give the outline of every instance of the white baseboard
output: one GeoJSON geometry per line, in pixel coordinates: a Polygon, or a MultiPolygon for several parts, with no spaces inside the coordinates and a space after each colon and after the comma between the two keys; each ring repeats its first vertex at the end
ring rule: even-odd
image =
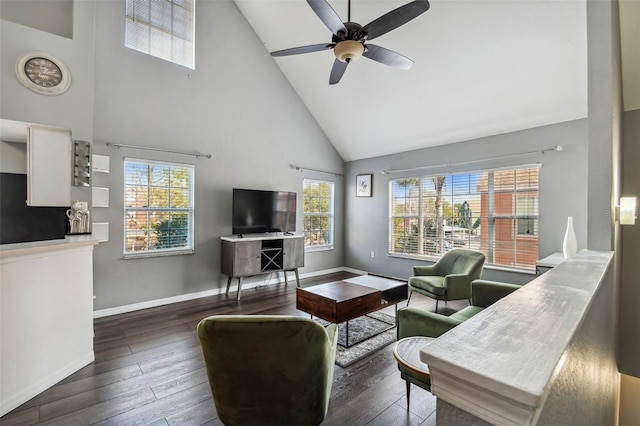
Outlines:
{"type": "Polygon", "coordinates": [[[0,402],[0,417],[23,404],[44,391],[89,364],[95,360],[95,356],[93,350],[81,356],[59,369],[50,373],[45,377],[33,383],[22,389],[16,390],[16,392],[8,396],[0,402]]]}
{"type": "MultiPolygon", "coordinates": [[[[93,318],[99,318],[151,308],[164,305],[186,301],[221,294],[226,291],[226,287],[223,287],[215,289],[199,292],[180,295],[167,298],[153,300],[94,311],[93,318]]],[[[367,272],[345,267],[341,267],[300,274],[300,279],[340,272],[348,272],[356,274],[365,274],[367,272]]],[[[247,289],[267,285],[284,282],[284,278],[276,278],[274,281],[269,278],[265,281],[243,282],[243,291],[247,289]]],[[[237,285],[231,285],[230,292],[237,292],[237,285]]],[[[264,277],[271,277],[265,274],[264,277]]]]}

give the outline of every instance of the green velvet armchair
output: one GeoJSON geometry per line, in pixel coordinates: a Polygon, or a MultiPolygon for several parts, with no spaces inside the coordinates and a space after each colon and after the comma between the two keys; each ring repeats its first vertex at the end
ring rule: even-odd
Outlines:
{"type": "MultiPolygon", "coordinates": [[[[399,308],[397,315],[397,339],[414,336],[438,337],[470,318],[522,286],[486,280],[474,280],[471,284],[472,305],[461,310],[449,316],[411,307],[399,308]]],[[[410,389],[409,382],[429,391],[431,390],[430,378],[412,371],[398,364],[402,379],[407,382],[407,401],[409,401],[410,389]]]]}
{"type": "Polygon", "coordinates": [[[444,254],[435,264],[428,266],[413,266],[413,276],[409,278],[409,295],[407,307],[414,291],[436,300],[436,313],[438,308],[438,300],[458,300],[471,298],[471,281],[480,278],[485,260],[485,256],[481,252],[463,249],[452,249],[444,254]]]}
{"type": "Polygon", "coordinates": [[[311,319],[293,316],[261,315],[222,315],[204,318],[197,327],[211,390],[219,418],[225,425],[319,425],[327,414],[332,383],[337,340],[337,326],[333,324],[325,328],[311,319]]]}

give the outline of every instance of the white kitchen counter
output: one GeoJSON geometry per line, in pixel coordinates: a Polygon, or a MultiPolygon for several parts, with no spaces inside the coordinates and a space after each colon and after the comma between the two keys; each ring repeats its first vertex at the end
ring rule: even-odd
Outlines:
{"type": "Polygon", "coordinates": [[[79,235],[67,236],[63,239],[59,239],[9,244],[0,244],[0,258],[4,258],[22,255],[28,253],[46,252],[54,250],[65,250],[69,248],[86,245],[94,245],[98,244],[98,240],[90,234],[85,235],[79,235]]]}
{"type": "Polygon", "coordinates": [[[7,413],[94,360],[93,343],[93,247],[99,242],[88,235],[82,235],[58,240],[0,245],[0,416],[7,413]]]}

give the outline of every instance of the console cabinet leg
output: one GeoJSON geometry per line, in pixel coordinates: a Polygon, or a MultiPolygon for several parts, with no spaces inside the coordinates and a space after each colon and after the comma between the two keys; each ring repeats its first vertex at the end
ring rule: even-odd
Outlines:
{"type": "Polygon", "coordinates": [[[230,286],[232,281],[232,277],[230,276],[229,275],[228,280],[225,294],[228,294],[230,289],[230,286]]]}
{"type": "Polygon", "coordinates": [[[287,271],[285,270],[283,270],[285,285],[286,286],[288,286],[288,282],[287,271]]]}
{"type": "Polygon", "coordinates": [[[242,281],[242,277],[238,277],[238,284],[237,297],[237,301],[240,301],[241,297],[241,291],[242,281]]]}
{"type": "Polygon", "coordinates": [[[300,283],[299,274],[298,268],[297,268],[294,270],[297,284],[297,287],[300,287],[300,283]]]}

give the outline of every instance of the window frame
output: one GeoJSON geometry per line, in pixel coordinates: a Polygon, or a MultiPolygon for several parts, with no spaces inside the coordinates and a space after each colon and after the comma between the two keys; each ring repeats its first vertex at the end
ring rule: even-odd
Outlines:
{"type": "MultiPolygon", "coordinates": [[[[535,262],[539,248],[540,215],[539,211],[540,189],[540,163],[464,172],[404,177],[389,179],[388,204],[388,255],[394,257],[437,260],[447,251],[455,247],[454,225],[456,219],[460,221],[459,212],[455,214],[456,199],[467,198],[477,203],[478,213],[472,212],[470,219],[473,226],[465,237],[467,242],[461,245],[482,252],[488,257],[485,265],[491,268],[529,272],[535,271],[535,262]],[[440,177],[454,185],[443,192],[442,206],[448,202],[451,215],[444,214],[440,219],[454,219],[449,228],[449,232],[436,230],[434,235],[428,234],[426,223],[434,219],[429,214],[426,199],[433,198],[435,203],[435,195],[426,192],[431,188],[427,181],[440,177]],[[512,205],[510,214],[504,214],[505,205],[500,206],[503,214],[494,211],[490,201],[497,194],[511,194],[512,205]],[[494,173],[506,173],[513,173],[512,189],[494,188],[494,173]],[[511,220],[511,239],[499,239],[495,234],[497,228],[496,221],[511,220]],[[513,259],[508,263],[499,259],[505,252],[500,243],[512,244],[513,259]],[[398,196],[397,191],[402,185],[394,187],[400,181],[413,181],[413,193],[406,192],[398,196]],[[519,220],[533,221],[533,234],[520,234],[519,220]],[[454,183],[456,179],[465,179],[469,177],[469,193],[459,192],[454,183]],[[487,225],[485,239],[470,237],[481,221],[487,225]],[[525,172],[525,176],[530,177],[535,168],[535,181],[521,186],[519,173],[525,172]],[[519,198],[523,195],[531,200],[525,208],[526,212],[521,212],[519,198]],[[478,188],[478,180],[486,173],[487,184],[484,192],[478,188]],[[426,251],[431,240],[435,240],[435,246],[426,251]],[[483,212],[483,193],[487,195],[483,212]],[[394,213],[398,206],[402,206],[402,212],[394,213]],[[531,259],[533,247],[536,251],[535,259],[531,259]],[[441,244],[438,234],[443,237],[441,244]],[[475,188],[471,189],[473,179],[475,188]],[[399,251],[398,244],[403,245],[399,251]],[[397,203],[398,199],[405,201],[397,203]]],[[[405,191],[411,191],[405,182],[405,191]]],[[[501,234],[504,238],[504,228],[500,228],[501,234]]]]}
{"type": "MultiPolygon", "coordinates": [[[[303,178],[302,205],[302,219],[305,251],[312,251],[333,250],[334,248],[335,234],[335,182],[327,180],[307,178],[303,178]],[[305,192],[308,183],[327,184],[330,186],[328,198],[329,202],[328,212],[307,212],[305,208],[307,196],[305,192]],[[306,230],[305,227],[307,222],[306,218],[313,217],[325,217],[329,218],[328,235],[328,242],[325,244],[318,244],[308,245],[308,236],[310,232],[322,231],[323,230],[306,230]]],[[[311,197],[315,199],[320,197],[311,197]]]]}
{"type": "Polygon", "coordinates": [[[125,0],[125,26],[124,43],[126,47],[169,62],[195,70],[195,34],[196,0],[160,0],[162,5],[170,5],[171,11],[168,16],[163,16],[159,24],[153,23],[152,3],[159,0],[149,0],[145,1],[135,0],[125,0]],[[175,28],[175,17],[180,10],[187,16],[191,15],[189,31],[182,33],[175,28]],[[159,36],[168,37],[169,51],[166,55],[156,45],[154,48],[152,32],[159,36]],[[182,50],[189,56],[185,58],[177,55],[176,43],[182,43],[191,48],[182,50]],[[136,12],[137,3],[148,3],[148,11],[147,16],[136,12]],[[144,40],[139,40],[140,35],[133,31],[133,25],[146,27],[147,34],[143,36],[144,40]],[[190,7],[186,7],[183,3],[188,3],[190,7]]]}
{"type": "MultiPolygon", "coordinates": [[[[126,157],[123,162],[123,241],[122,249],[124,259],[128,259],[193,254],[195,250],[195,237],[194,233],[195,221],[195,165],[191,164],[126,157]],[[148,179],[146,185],[134,185],[128,184],[127,174],[128,164],[169,167],[171,171],[174,168],[187,169],[189,174],[188,197],[188,207],[167,207],[131,206],[127,205],[128,186],[146,186],[148,198],[152,187],[167,189],[170,194],[172,188],[170,181],[165,185],[155,185],[148,179]],[[187,245],[175,248],[159,248],[149,249],[150,241],[149,236],[145,237],[146,250],[127,251],[129,212],[160,213],[187,213],[187,245]]],[[[152,225],[149,219],[151,215],[147,216],[146,230],[152,229],[152,225]]]]}

